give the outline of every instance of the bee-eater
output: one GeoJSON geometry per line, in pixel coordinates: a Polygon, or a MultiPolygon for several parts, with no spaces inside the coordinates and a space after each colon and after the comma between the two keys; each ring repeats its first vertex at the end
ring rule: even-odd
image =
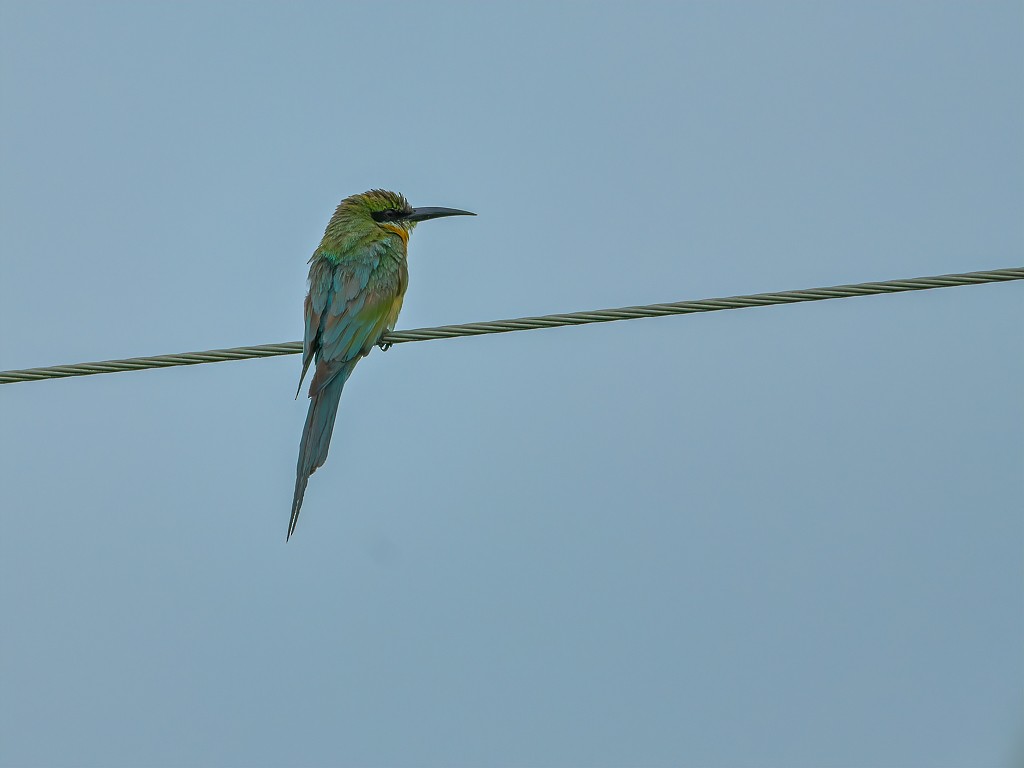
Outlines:
{"type": "Polygon", "coordinates": [[[310,260],[309,289],[304,305],[305,327],[299,389],[312,361],[317,361],[309,389],[310,403],[300,443],[291,515],[286,540],[293,534],[309,476],[326,461],[342,389],[358,361],[380,343],[383,334],[394,329],[408,284],[407,249],[409,234],[418,222],[441,217],[474,214],[467,211],[435,207],[413,208],[401,194],[383,190],[373,190],[344,199],[338,206],[310,260]]]}

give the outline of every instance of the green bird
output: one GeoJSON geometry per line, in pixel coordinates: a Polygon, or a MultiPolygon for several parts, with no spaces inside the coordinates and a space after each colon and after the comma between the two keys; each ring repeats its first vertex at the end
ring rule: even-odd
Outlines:
{"type": "Polygon", "coordinates": [[[358,361],[381,343],[382,336],[395,328],[408,283],[407,250],[409,234],[418,222],[441,217],[476,214],[463,210],[435,207],[413,208],[401,194],[383,190],[373,190],[344,199],[338,206],[310,260],[309,290],[305,300],[305,327],[300,388],[312,361],[316,362],[308,393],[310,403],[299,447],[294,494],[286,541],[294,532],[309,476],[326,461],[342,389],[358,361]]]}

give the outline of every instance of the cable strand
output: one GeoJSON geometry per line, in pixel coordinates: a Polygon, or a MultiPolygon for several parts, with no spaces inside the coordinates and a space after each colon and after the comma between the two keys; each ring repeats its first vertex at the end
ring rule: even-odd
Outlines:
{"type": "MultiPolygon", "coordinates": [[[[606,322],[816,301],[1018,280],[1024,279],[1024,267],[808,289],[557,314],[389,332],[382,339],[383,343],[394,345],[404,343],[606,322]]],[[[302,353],[302,341],[271,344],[36,368],[0,372],[0,384],[230,361],[302,353]]]]}

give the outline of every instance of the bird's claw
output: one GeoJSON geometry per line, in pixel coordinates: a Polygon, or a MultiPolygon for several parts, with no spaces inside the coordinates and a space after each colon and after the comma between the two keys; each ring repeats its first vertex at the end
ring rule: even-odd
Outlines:
{"type": "Polygon", "coordinates": [[[383,340],[378,342],[377,346],[379,347],[381,351],[386,352],[392,347],[392,343],[383,340]]]}

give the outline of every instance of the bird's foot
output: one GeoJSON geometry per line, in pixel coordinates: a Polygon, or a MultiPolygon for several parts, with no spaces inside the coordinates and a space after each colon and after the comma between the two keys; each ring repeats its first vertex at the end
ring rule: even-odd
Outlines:
{"type": "Polygon", "coordinates": [[[377,344],[381,351],[386,352],[392,347],[392,343],[381,340],[377,344]]]}

